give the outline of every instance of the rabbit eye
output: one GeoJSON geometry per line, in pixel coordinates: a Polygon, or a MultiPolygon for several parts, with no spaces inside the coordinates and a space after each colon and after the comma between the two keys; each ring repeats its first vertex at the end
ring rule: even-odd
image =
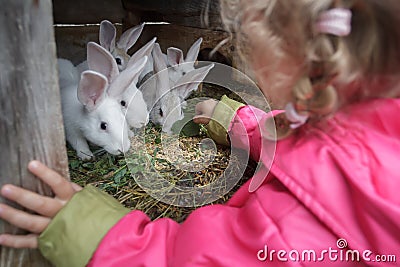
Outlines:
{"type": "Polygon", "coordinates": [[[103,122],[101,122],[100,127],[102,130],[107,130],[107,123],[103,122]]]}
{"type": "Polygon", "coordinates": [[[126,102],[123,100],[119,103],[124,107],[126,106],[126,102]]]}
{"type": "Polygon", "coordinates": [[[159,110],[159,114],[162,118],[163,116],[163,112],[161,108],[159,110]]]}
{"type": "Polygon", "coordinates": [[[182,74],[183,76],[186,75],[187,72],[183,71],[182,74]]]}
{"type": "Polygon", "coordinates": [[[115,59],[117,64],[120,65],[122,64],[122,62],[121,58],[117,58],[115,59]]]}

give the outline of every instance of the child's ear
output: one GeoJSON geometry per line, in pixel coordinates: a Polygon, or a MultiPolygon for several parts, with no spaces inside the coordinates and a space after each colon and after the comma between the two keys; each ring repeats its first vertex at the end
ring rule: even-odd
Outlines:
{"type": "Polygon", "coordinates": [[[109,21],[107,20],[103,20],[100,25],[99,37],[100,45],[109,51],[113,51],[115,47],[116,29],[114,25],[109,21]]]}
{"type": "Polygon", "coordinates": [[[171,47],[167,49],[167,59],[170,66],[172,66],[180,64],[184,62],[183,54],[182,50],[179,49],[174,47],[171,47]]]}
{"type": "Polygon", "coordinates": [[[92,111],[96,109],[100,103],[104,100],[106,91],[108,84],[107,78],[103,75],[90,70],[84,71],[81,75],[81,79],[79,83],[78,90],[78,100],[85,106],[88,111],[92,111]]]}

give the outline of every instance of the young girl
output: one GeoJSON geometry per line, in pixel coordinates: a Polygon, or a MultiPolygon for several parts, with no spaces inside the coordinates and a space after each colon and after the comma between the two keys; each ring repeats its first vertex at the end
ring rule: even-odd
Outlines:
{"type": "Polygon", "coordinates": [[[39,214],[33,215],[0,204],[0,218],[33,233],[26,236],[0,235],[0,244],[5,246],[39,248],[45,257],[58,266],[262,266],[301,265],[336,266],[376,265],[380,262],[395,264],[395,256],[399,257],[400,233],[400,177],[398,165],[400,161],[400,124],[395,120],[400,112],[399,88],[400,48],[400,0],[222,0],[222,13],[224,22],[235,34],[239,46],[252,65],[262,91],[277,110],[267,114],[253,107],[242,105],[225,97],[219,102],[211,100],[200,103],[197,108],[196,122],[207,124],[211,135],[219,142],[249,149],[252,157],[267,166],[272,155],[263,154],[263,147],[278,138],[275,157],[269,172],[264,168],[242,187],[227,204],[202,207],[194,211],[181,225],[167,218],[152,221],[140,211],[129,211],[110,197],[89,186],[82,190],[36,161],[30,162],[29,169],[53,189],[56,197],[50,199],[11,185],[2,186],[1,195],[39,214]],[[277,126],[276,134],[272,126],[273,115],[277,126]]]}

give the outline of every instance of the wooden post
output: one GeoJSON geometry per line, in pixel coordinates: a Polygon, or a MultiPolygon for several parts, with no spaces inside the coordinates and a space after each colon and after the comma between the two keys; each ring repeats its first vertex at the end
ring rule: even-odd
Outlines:
{"type": "MultiPolygon", "coordinates": [[[[0,0],[0,143],[0,186],[7,183],[11,183],[49,196],[50,190],[43,185],[27,171],[27,165],[30,160],[37,159],[42,161],[65,176],[68,176],[68,166],[62,120],[58,82],[56,68],[56,62],[51,0],[0,0]]],[[[0,247],[0,266],[5,267],[23,266],[27,267],[35,266],[42,267],[51,265],[40,255],[39,250],[18,250],[0,247]]],[[[0,233],[24,234],[25,233],[0,220],[0,233]]],[[[3,203],[7,201],[0,198],[3,203]]]]}

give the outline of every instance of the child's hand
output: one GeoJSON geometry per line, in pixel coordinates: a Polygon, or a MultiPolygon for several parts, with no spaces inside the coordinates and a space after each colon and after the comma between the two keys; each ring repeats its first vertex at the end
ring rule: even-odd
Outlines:
{"type": "Polygon", "coordinates": [[[196,105],[195,110],[196,115],[194,116],[193,121],[198,124],[208,124],[214,112],[214,110],[217,105],[219,101],[217,101],[213,99],[210,99],[205,101],[201,102],[196,105]]]}
{"type": "Polygon", "coordinates": [[[33,234],[21,235],[0,234],[0,245],[16,248],[37,248],[38,244],[37,238],[47,227],[51,220],[72,197],[76,192],[81,190],[81,187],[66,180],[57,173],[41,163],[37,161],[33,161],[28,164],[28,169],[50,187],[55,194],[54,198],[40,195],[13,185],[4,185],[1,189],[1,195],[6,198],[17,203],[22,206],[37,213],[38,214],[32,214],[16,209],[4,204],[0,204],[0,218],[20,228],[27,230],[33,234]]]}

